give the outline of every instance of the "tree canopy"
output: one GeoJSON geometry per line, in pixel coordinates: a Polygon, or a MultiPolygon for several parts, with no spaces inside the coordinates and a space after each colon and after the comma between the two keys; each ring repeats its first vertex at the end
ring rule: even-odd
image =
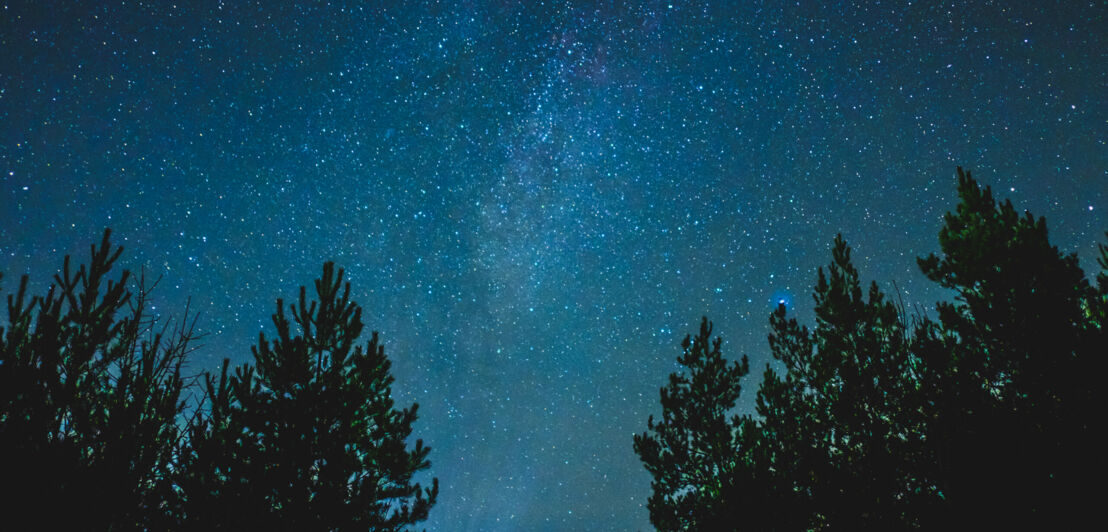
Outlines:
{"type": "Polygon", "coordinates": [[[437,478],[428,489],[413,481],[414,474],[429,467],[429,449],[418,440],[408,448],[418,407],[396,408],[391,397],[390,362],[375,331],[364,345],[356,344],[363,330],[362,309],[350,299],[350,287],[333,263],[327,262],[315,284],[317,300],[309,301],[303,286],[297,303],[287,307],[278,299],[272,340],[261,334],[253,350],[254,362],[231,370],[226,359],[220,373],[183,378],[182,366],[195,341],[190,320],[162,326],[147,314],[149,288],[140,277],[136,288],[128,270],[112,281],[109,275],[123,248],[113,248],[106,230],[100,246],[93,246],[89,265],[73,270],[68,256],[45,296],[28,296],[29,277],[24,275],[15,294],[7,296],[8,326],[0,331],[0,480],[5,521],[16,528],[157,529],[405,530],[426,518],[438,495],[437,478]],[[185,400],[192,394],[203,398],[191,409],[185,400]],[[59,508],[55,513],[40,513],[46,505],[59,508]]]}
{"type": "Polygon", "coordinates": [[[361,308],[350,300],[350,283],[342,284],[343,272],[328,261],[314,286],[318,300],[308,302],[305,287],[301,287],[298,302],[287,308],[279,298],[273,320],[277,337],[268,340],[263,332],[253,350],[256,365],[243,365],[229,375],[226,362],[218,379],[209,375],[205,386],[211,406],[210,415],[193,424],[185,454],[186,515],[211,520],[204,527],[259,527],[330,530],[400,530],[425,519],[438,494],[437,478],[428,490],[413,482],[414,473],[429,468],[428,449],[419,439],[411,450],[406,447],[419,405],[396,410],[391,395],[390,363],[375,331],[365,346],[355,344],[363,328],[361,308]]]}
{"type": "Polygon", "coordinates": [[[7,297],[7,329],[0,329],[0,480],[4,485],[4,514],[8,524],[33,523],[35,528],[59,528],[76,523],[87,529],[166,527],[166,506],[176,498],[173,486],[175,450],[182,433],[176,422],[183,411],[181,366],[194,340],[189,321],[181,321],[176,329],[157,325],[146,309],[149,287],[140,277],[136,291],[131,290],[132,275],[124,269],[114,281],[108,277],[123,248],[113,248],[106,230],[99,246],[92,245],[90,263],[74,270],[68,257],[44,296],[28,296],[29,276],[22,276],[17,291],[7,297]],[[41,515],[43,504],[59,504],[66,510],[41,515]]]}
{"type": "MultiPolygon", "coordinates": [[[[816,529],[887,530],[929,528],[1056,528],[1079,523],[1094,512],[1092,482],[1103,477],[1104,464],[1095,442],[1103,423],[1095,409],[1103,403],[1099,383],[1108,346],[1104,328],[1108,295],[1108,247],[1101,245],[1097,286],[1090,285],[1074,254],[1064,255],[1049,242],[1044,219],[1018,215],[1010,202],[996,203],[991,192],[958,168],[958,209],[947,215],[939,236],[941,253],[918,259],[924,275],[955,293],[954,301],[937,304],[937,321],[925,316],[908,316],[888,299],[875,282],[864,290],[844,239],[835,237],[830,266],[819,270],[814,291],[816,324],[810,329],[789,316],[783,304],[771,315],[770,349],[776,363],[767,365],[756,396],[756,415],[735,416],[727,422],[687,415],[711,404],[711,413],[733,409],[747,362],[728,366],[719,352],[720,338],[711,342],[715,349],[690,349],[687,338],[679,361],[687,370],[673,374],[662,392],[662,422],[647,421],[647,432],[635,437],[634,448],[654,479],[649,507],[651,522],[661,530],[816,529]],[[716,367],[736,367],[730,372],[705,370],[716,367]]],[[[710,327],[705,317],[695,346],[709,346],[710,327]]]]}

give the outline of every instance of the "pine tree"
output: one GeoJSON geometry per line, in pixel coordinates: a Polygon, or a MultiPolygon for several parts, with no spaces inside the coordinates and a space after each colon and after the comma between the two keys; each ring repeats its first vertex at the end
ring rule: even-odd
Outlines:
{"type": "Polygon", "coordinates": [[[647,428],[655,433],[635,437],[635,449],[654,478],[653,493],[648,505],[652,522],[660,529],[760,529],[835,528],[885,530],[916,526],[921,501],[932,495],[914,473],[913,461],[922,458],[920,396],[912,378],[908,331],[899,311],[874,284],[863,293],[858,272],[850,262],[850,248],[837,236],[829,269],[820,269],[815,293],[817,324],[813,331],[788,318],[783,305],[771,317],[770,350],[785,372],[780,374],[768,364],[757,398],[758,418],[742,416],[725,423],[725,415],[739,396],[741,378],[747,373],[747,361],[727,367],[719,354],[719,339],[707,349],[711,329],[706,319],[691,346],[686,339],[681,363],[690,369],[690,375],[674,374],[662,392],[663,420],[656,424],[650,419],[647,428]]]}
{"type": "Polygon", "coordinates": [[[698,334],[692,341],[688,335],[682,343],[683,354],[677,360],[689,371],[669,375],[669,384],[661,390],[662,418],[656,423],[652,415],[648,421],[646,433],[634,436],[634,449],[654,478],[648,505],[652,524],[660,530],[696,530],[717,526],[726,519],[729,508],[725,505],[724,492],[729,490],[722,481],[731,477],[731,471],[739,466],[734,457],[741,419],[727,418],[740,394],[740,379],[750,371],[746,356],[740,362],[729,363],[721,355],[721,337],[711,341],[712,324],[704,317],[698,334]]]}
{"type": "Polygon", "coordinates": [[[927,277],[956,292],[955,302],[937,305],[942,331],[930,333],[931,348],[924,369],[937,405],[928,437],[939,445],[936,455],[937,483],[949,504],[947,520],[981,526],[1054,527],[1080,513],[1075,501],[1088,499],[1082,484],[1094,480],[1091,471],[1103,470],[1092,442],[1102,424],[1098,410],[1101,396],[1095,375],[1102,375],[1108,346],[1102,333],[1103,317],[1097,317],[1097,294],[1087,281],[1075,254],[1063,255],[1049,241],[1045,221],[1028,213],[1021,217],[1008,200],[998,205],[988,187],[981,188],[968,172],[958,169],[958,190],[961,201],[955,214],[949,212],[939,236],[942,256],[931,255],[918,261],[927,277]]]}
{"type": "Polygon", "coordinates": [[[840,235],[834,241],[833,260],[826,271],[820,268],[814,294],[817,323],[812,331],[787,316],[783,305],[771,316],[770,350],[785,372],[780,376],[769,364],[757,397],[758,425],[757,444],[777,451],[751,467],[776,472],[779,513],[804,518],[796,527],[814,529],[890,530],[915,527],[929,492],[925,483],[913,468],[926,454],[919,433],[923,420],[919,393],[912,374],[914,358],[907,329],[900,310],[872,282],[867,293],[861,287],[859,273],[850,260],[850,249],[840,235]]]}
{"type": "MultiPolygon", "coordinates": [[[[1064,255],[1049,243],[1045,221],[1017,213],[1009,202],[998,203],[963,170],[958,169],[960,203],[940,232],[941,254],[918,260],[925,275],[956,294],[955,302],[938,304],[938,321],[916,316],[914,328],[874,284],[864,293],[845,241],[836,237],[830,268],[819,271],[815,292],[816,325],[812,330],[789,318],[783,305],[771,317],[770,347],[778,366],[768,365],[756,399],[758,417],[736,417],[728,426],[697,424],[701,404],[729,408],[737,397],[741,375],[702,371],[709,384],[675,375],[663,393],[663,423],[647,425],[658,435],[636,437],[636,450],[655,479],[650,508],[652,521],[661,529],[761,530],[830,529],[863,530],[997,528],[1071,529],[1097,518],[1099,491],[1092,489],[1105,475],[1099,435],[1105,426],[1100,412],[1108,339],[1108,246],[1101,245],[1096,287],[1089,284],[1074,255],[1064,255]],[[723,442],[707,454],[687,451],[707,447],[700,441],[723,442]],[[710,455],[709,468],[689,458],[710,455]]],[[[710,359],[700,341],[681,361],[710,359]]]]}
{"type": "Polygon", "coordinates": [[[107,229],[99,247],[92,245],[91,262],[72,271],[69,256],[45,296],[28,297],[29,276],[22,276],[18,290],[7,298],[8,329],[0,329],[0,479],[4,520],[9,526],[51,529],[75,524],[84,530],[166,528],[167,510],[173,499],[174,453],[180,434],[176,423],[183,409],[181,367],[193,339],[190,326],[156,328],[155,320],[147,314],[148,288],[140,278],[138,293],[130,291],[131,276],[125,269],[115,281],[107,279],[123,248],[112,249],[107,229]]]}
{"type": "Polygon", "coordinates": [[[375,331],[366,346],[354,345],[362,331],[361,308],[349,299],[350,283],[342,284],[343,272],[328,261],[315,285],[318,301],[307,302],[306,289],[301,286],[298,304],[288,306],[291,321],[280,298],[273,319],[277,337],[271,341],[262,334],[253,350],[256,366],[243,365],[229,375],[226,362],[219,378],[207,377],[209,413],[193,423],[191,444],[185,453],[186,479],[182,484],[189,522],[199,529],[212,526],[314,530],[402,530],[426,518],[438,494],[437,478],[428,490],[413,482],[414,474],[429,467],[428,449],[418,439],[411,450],[406,445],[419,405],[396,410],[391,395],[390,363],[375,331]]]}

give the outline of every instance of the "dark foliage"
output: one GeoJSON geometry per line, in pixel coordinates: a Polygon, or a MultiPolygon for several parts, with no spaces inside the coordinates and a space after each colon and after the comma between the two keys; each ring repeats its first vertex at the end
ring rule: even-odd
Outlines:
{"type": "Polygon", "coordinates": [[[692,385],[679,373],[662,392],[663,423],[647,422],[650,433],[635,437],[635,449],[654,478],[650,520],[661,530],[840,529],[844,530],[1070,528],[1094,516],[1096,490],[1086,489],[1103,478],[1104,464],[1097,443],[1103,420],[1096,410],[1104,400],[1098,384],[1108,347],[1104,325],[1108,310],[1108,247],[1102,246],[1097,287],[1090,286],[1074,255],[1063,255],[1049,243],[1044,220],[1018,215],[1008,201],[997,206],[990,193],[959,168],[957,213],[949,214],[940,233],[941,255],[919,259],[924,274],[956,294],[955,302],[938,304],[938,322],[916,317],[914,327],[874,284],[864,291],[844,240],[836,237],[829,269],[820,271],[814,293],[817,321],[811,330],[788,317],[783,306],[771,315],[770,348],[783,373],[768,365],[757,396],[757,417],[733,418],[729,424],[705,423],[685,412],[729,410],[737,398],[742,372],[704,372],[700,367],[727,367],[717,351],[687,349],[680,360],[692,373],[719,380],[692,385]]]}
{"type": "Polygon", "coordinates": [[[751,468],[769,468],[778,473],[777,488],[792,515],[806,516],[798,527],[889,530],[916,523],[929,490],[914,473],[912,467],[922,456],[920,397],[912,375],[914,361],[906,328],[895,305],[888,301],[875,283],[863,292],[858,272],[850,262],[850,250],[840,236],[834,241],[833,260],[826,271],[820,269],[814,294],[816,325],[811,331],[788,318],[782,306],[771,317],[770,351],[786,372],[781,376],[768,366],[756,403],[760,418],[757,443],[779,451],[751,468]]]}
{"type": "Polygon", "coordinates": [[[1044,219],[1018,215],[1008,200],[997,206],[988,187],[981,189],[969,174],[958,170],[960,203],[956,213],[948,214],[939,236],[943,256],[931,255],[918,261],[927,277],[956,292],[955,302],[938,304],[940,325],[929,330],[920,343],[923,377],[934,402],[927,437],[935,443],[933,476],[947,506],[945,525],[963,524],[994,528],[1056,528],[1089,512],[1091,499],[1084,487],[1102,465],[1094,442],[1102,424],[1098,406],[1102,404],[1096,375],[1102,375],[1108,346],[1103,330],[1104,320],[1094,309],[1103,309],[1103,272],[1099,295],[1088,283],[1075,255],[1063,255],[1049,243],[1044,219]]]}
{"type": "Polygon", "coordinates": [[[147,289],[140,280],[137,294],[127,289],[132,279],[126,270],[114,281],[107,278],[123,248],[112,249],[107,230],[99,247],[93,245],[90,263],[73,271],[68,257],[45,296],[27,297],[28,277],[23,275],[17,292],[7,297],[7,330],[0,329],[0,482],[3,486],[2,511],[6,525],[31,529],[58,529],[69,526],[88,530],[164,528],[168,507],[175,497],[172,485],[174,452],[180,436],[176,421],[183,409],[181,367],[192,340],[191,327],[157,329],[146,308],[147,289]]]}
{"type": "Polygon", "coordinates": [[[390,364],[375,332],[365,347],[354,345],[362,331],[361,308],[349,299],[349,284],[342,284],[343,272],[327,262],[314,286],[319,301],[307,302],[306,289],[301,287],[298,303],[288,307],[292,320],[286,315],[284,303],[279,299],[273,321],[278,335],[270,341],[263,334],[253,350],[257,366],[244,365],[229,374],[226,362],[219,379],[209,376],[206,383],[211,412],[192,424],[190,443],[184,455],[186,478],[181,482],[187,501],[184,511],[198,528],[318,530],[402,530],[426,518],[438,492],[437,478],[429,490],[412,481],[415,472],[428,468],[428,449],[419,439],[410,451],[405,443],[416,417],[417,404],[407,409],[395,409],[391,396],[390,364]]]}
{"type": "Polygon", "coordinates": [[[712,326],[705,317],[695,339],[685,338],[682,344],[683,354],[678,360],[690,372],[672,374],[668,385],[661,390],[662,417],[656,424],[652,416],[648,421],[648,432],[634,437],[634,449],[654,477],[653,493],[648,502],[652,523],[662,529],[696,529],[723,516],[726,510],[720,503],[721,479],[727,478],[734,463],[732,459],[738,433],[735,429],[738,419],[727,420],[728,411],[732,409],[740,393],[740,379],[749,372],[748,361],[728,364],[721,356],[721,339],[711,340],[712,326]]]}
{"type": "Polygon", "coordinates": [[[199,378],[201,402],[190,410],[185,403],[190,387],[180,374],[194,338],[188,321],[176,329],[157,325],[147,313],[148,288],[140,278],[134,291],[128,271],[111,281],[108,274],[123,250],[111,247],[107,230],[100,245],[93,246],[90,264],[73,271],[68,257],[45,296],[28,296],[28,276],[23,277],[16,293],[8,296],[7,327],[0,329],[0,503],[5,526],[14,529],[144,530],[404,530],[425,519],[438,494],[437,478],[428,490],[413,482],[413,474],[429,467],[428,449],[419,441],[407,448],[417,408],[397,409],[392,402],[390,364],[375,332],[365,346],[354,346],[362,331],[361,308],[349,300],[350,286],[342,282],[343,273],[328,262],[315,286],[318,301],[309,302],[302,286],[298,304],[286,308],[279,299],[273,320],[278,332],[272,342],[263,335],[254,349],[256,366],[244,365],[231,371],[226,360],[219,375],[199,378]]]}

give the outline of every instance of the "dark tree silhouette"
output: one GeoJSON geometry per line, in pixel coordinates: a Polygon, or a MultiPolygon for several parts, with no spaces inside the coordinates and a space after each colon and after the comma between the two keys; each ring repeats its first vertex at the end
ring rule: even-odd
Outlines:
{"type": "Polygon", "coordinates": [[[1019,217],[1009,200],[997,205],[988,186],[982,189],[968,172],[958,169],[958,190],[961,201],[955,213],[948,213],[939,237],[942,253],[918,260],[925,275],[956,293],[955,302],[938,304],[941,331],[933,329],[926,334],[926,364],[921,368],[936,405],[927,438],[935,443],[936,483],[948,504],[945,523],[994,528],[1056,528],[1091,509],[1087,482],[1102,480],[1103,460],[1094,443],[1103,425],[1101,383],[1108,346],[1103,329],[1103,273],[1099,292],[1090,286],[1074,254],[1064,255],[1049,242],[1045,221],[1028,213],[1019,217]]]}
{"type": "Polygon", "coordinates": [[[28,297],[28,276],[22,276],[17,292],[7,297],[7,330],[0,329],[0,482],[3,486],[1,501],[4,522],[17,528],[56,529],[70,525],[89,530],[166,528],[168,510],[173,500],[174,452],[181,434],[176,423],[183,409],[181,367],[193,339],[187,320],[178,328],[159,327],[146,312],[148,289],[140,278],[137,293],[127,287],[134,281],[126,270],[114,282],[107,277],[123,248],[112,249],[106,229],[100,246],[93,246],[89,265],[72,270],[69,256],[45,296],[28,297]]]}
{"type": "Polygon", "coordinates": [[[683,354],[677,359],[689,372],[671,374],[668,385],[661,389],[662,418],[656,423],[651,415],[646,432],[634,437],[634,449],[654,478],[652,484],[653,492],[648,502],[651,521],[660,530],[697,530],[723,519],[727,512],[720,493],[726,489],[720,480],[728,478],[733,467],[739,418],[727,419],[740,393],[740,380],[750,370],[745,356],[741,363],[727,363],[720,351],[721,337],[711,341],[712,324],[703,318],[698,336],[691,340],[687,335],[682,344],[683,354]]]}
{"type": "Polygon", "coordinates": [[[780,376],[769,364],[756,400],[759,417],[757,444],[774,450],[752,465],[755,469],[773,471],[777,478],[769,506],[775,506],[778,514],[799,520],[788,528],[841,528],[855,530],[890,530],[914,526],[926,510],[926,499],[934,493],[915,472],[915,467],[926,455],[921,435],[923,420],[921,397],[911,372],[915,362],[908,331],[901,314],[873,282],[865,293],[847,245],[840,235],[834,240],[833,259],[826,271],[820,268],[814,293],[816,325],[812,331],[787,316],[782,305],[771,315],[770,351],[786,372],[780,376]]]}
{"type": "Polygon", "coordinates": [[[310,530],[402,530],[425,519],[438,494],[437,478],[428,490],[413,482],[413,474],[429,467],[428,450],[419,439],[411,450],[406,447],[418,405],[396,410],[391,397],[390,365],[375,331],[366,346],[354,346],[362,331],[361,308],[349,300],[349,283],[342,284],[343,271],[328,261],[314,287],[319,301],[307,302],[306,289],[301,286],[298,304],[288,306],[291,322],[280,299],[273,319],[277,335],[272,341],[262,335],[253,351],[257,367],[245,365],[229,373],[226,361],[220,377],[207,377],[208,413],[192,424],[190,444],[183,454],[185,513],[195,527],[310,530]]]}
{"type": "Polygon", "coordinates": [[[734,418],[729,424],[716,421],[736,400],[743,371],[697,370],[694,361],[718,359],[718,350],[707,352],[707,332],[679,361],[693,369],[691,381],[676,373],[662,395],[663,422],[647,424],[657,435],[636,436],[635,449],[654,478],[650,509],[652,522],[661,530],[808,529],[886,530],[909,529],[1067,529],[1091,521],[1099,507],[1095,487],[1105,476],[1099,436],[1103,429],[1101,380],[1108,351],[1108,246],[1100,246],[1101,271],[1093,288],[1072,255],[1063,255],[1049,243],[1044,220],[1017,214],[1009,202],[999,204],[959,167],[957,213],[948,214],[939,236],[942,253],[918,260],[925,275],[956,294],[955,302],[938,304],[938,322],[916,316],[914,328],[873,283],[865,295],[845,241],[836,237],[830,268],[820,271],[815,289],[816,326],[811,330],[788,318],[783,305],[771,317],[770,348],[783,373],[768,365],[757,396],[757,417],[734,418]]]}

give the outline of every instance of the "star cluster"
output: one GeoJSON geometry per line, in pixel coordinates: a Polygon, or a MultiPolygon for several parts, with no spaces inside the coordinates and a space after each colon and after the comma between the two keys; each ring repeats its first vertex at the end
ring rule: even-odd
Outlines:
{"type": "MultiPolygon", "coordinates": [[[[123,263],[158,278],[158,311],[178,317],[189,296],[206,338],[191,367],[212,370],[223,357],[246,362],[259,330],[269,330],[274,300],[313,280],[325,259],[344,267],[370,329],[380,330],[395,368],[397,402],[421,404],[415,434],[432,446],[432,474],[440,478],[443,493],[427,524],[431,530],[566,530],[647,528],[649,477],[631,450],[631,438],[659,408],[657,395],[679,352],[679,342],[705,314],[715,321],[728,356],[751,355],[754,376],[767,361],[767,315],[781,301],[808,317],[811,285],[837,231],[853,245],[860,270],[913,307],[945,296],[917,273],[914,257],[934,251],[942,215],[954,206],[954,165],[964,165],[1003,196],[1049,220],[1055,244],[1078,253],[1087,270],[1105,228],[1108,187],[1108,11],[1101,2],[720,2],[562,3],[410,2],[384,8],[370,2],[189,1],[11,2],[0,6],[0,247],[6,291],[24,271],[41,287],[66,253],[82,257],[106,226],[127,249],[123,263]]],[[[740,407],[750,409],[756,381],[749,379],[740,407]]]]}

